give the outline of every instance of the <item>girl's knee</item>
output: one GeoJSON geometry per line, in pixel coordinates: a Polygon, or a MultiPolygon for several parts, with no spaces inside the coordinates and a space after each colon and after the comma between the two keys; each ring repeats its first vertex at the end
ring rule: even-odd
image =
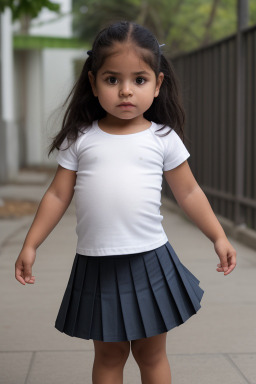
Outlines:
{"type": "Polygon", "coordinates": [[[166,358],[166,335],[163,334],[156,336],[147,339],[143,339],[135,340],[131,342],[131,350],[134,357],[138,364],[139,365],[148,366],[152,366],[157,364],[164,358],[166,358]]]}
{"type": "Polygon", "coordinates": [[[155,366],[159,363],[165,358],[166,358],[166,352],[162,350],[155,350],[151,352],[147,350],[141,349],[137,349],[139,350],[132,351],[134,357],[139,366],[155,366]]]}
{"type": "Polygon", "coordinates": [[[130,351],[130,343],[129,341],[125,342],[108,342],[94,341],[95,353],[95,359],[96,359],[100,360],[102,364],[109,366],[114,366],[124,364],[128,358],[130,351]]]}

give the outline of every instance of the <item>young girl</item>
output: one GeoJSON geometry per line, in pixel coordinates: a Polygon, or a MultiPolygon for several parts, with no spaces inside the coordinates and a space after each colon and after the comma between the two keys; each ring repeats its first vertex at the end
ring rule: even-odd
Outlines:
{"type": "Polygon", "coordinates": [[[57,159],[59,164],[56,174],[41,202],[16,263],[16,279],[22,284],[33,284],[32,267],[35,260],[36,250],[58,223],[72,200],[74,189],[76,194],[77,230],[78,239],[76,254],[70,277],[55,324],[58,330],[72,336],[93,340],[95,351],[92,379],[94,384],[122,384],[123,369],[131,349],[133,355],[140,369],[142,384],[171,384],[171,374],[166,352],[166,337],[169,330],[183,323],[199,310],[203,292],[196,277],[181,263],[171,246],[161,224],[160,206],[162,177],[163,173],[177,201],[187,214],[213,243],[220,260],[216,270],[227,275],[234,269],[236,262],[236,252],[227,239],[204,194],[193,177],[187,162],[189,154],[182,141],[184,117],[173,69],[164,56],[155,37],[145,28],[130,22],[120,22],[101,31],[96,38],[79,78],[67,100],[69,102],[61,130],[53,141],[50,151],[59,150],[57,159]]]}

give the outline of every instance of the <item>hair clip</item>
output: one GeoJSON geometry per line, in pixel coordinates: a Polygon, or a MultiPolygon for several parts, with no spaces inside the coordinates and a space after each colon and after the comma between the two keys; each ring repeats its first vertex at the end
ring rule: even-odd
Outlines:
{"type": "Polygon", "coordinates": [[[92,54],[92,50],[88,50],[87,53],[88,56],[91,56],[92,54]]]}
{"type": "Polygon", "coordinates": [[[165,44],[161,44],[160,46],[159,44],[159,48],[163,47],[164,45],[165,47],[165,44]]]}

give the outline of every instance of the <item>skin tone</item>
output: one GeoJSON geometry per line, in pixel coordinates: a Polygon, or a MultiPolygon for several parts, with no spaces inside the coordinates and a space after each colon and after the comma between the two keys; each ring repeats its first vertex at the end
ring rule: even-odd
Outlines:
{"type": "MultiPolygon", "coordinates": [[[[89,77],[93,92],[107,113],[105,117],[99,121],[99,127],[104,131],[111,134],[133,134],[149,128],[151,123],[144,118],[143,114],[151,105],[154,99],[159,93],[164,76],[162,72],[156,77],[154,72],[141,58],[131,43],[125,44],[115,44],[97,74],[96,79],[90,71],[89,77]]],[[[171,384],[171,373],[165,349],[166,345],[166,333],[154,337],[118,343],[109,343],[106,350],[106,343],[99,341],[94,341],[95,351],[95,358],[93,370],[93,384],[100,384],[122,383],[123,377],[123,368],[130,351],[130,346],[141,372],[142,383],[153,384],[171,384]]],[[[196,181],[186,161],[174,169],[163,173],[179,205],[204,234],[213,242],[215,250],[220,260],[216,270],[226,276],[232,272],[236,265],[236,252],[228,240],[211,207],[205,195],[196,181]]],[[[15,265],[15,277],[22,285],[35,283],[35,278],[32,274],[32,269],[36,256],[36,250],[56,226],[71,202],[76,181],[76,172],[58,166],[54,179],[43,197],[15,265]]]]}

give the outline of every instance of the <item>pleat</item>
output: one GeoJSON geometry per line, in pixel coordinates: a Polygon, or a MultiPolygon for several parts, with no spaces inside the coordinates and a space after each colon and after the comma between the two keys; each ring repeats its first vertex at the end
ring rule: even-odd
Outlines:
{"type": "MultiPolygon", "coordinates": [[[[93,261],[87,258],[86,268],[80,298],[79,308],[76,322],[77,326],[75,330],[76,336],[84,338],[90,338],[93,319],[94,306],[96,302],[96,292],[98,280],[99,268],[99,264],[97,260],[93,261]],[[83,325],[81,328],[81,324],[83,325]]],[[[83,255],[80,257],[85,259],[83,255]]]]}
{"type": "Polygon", "coordinates": [[[141,338],[147,337],[144,328],[140,311],[131,273],[130,263],[128,258],[116,259],[116,268],[118,285],[121,305],[124,322],[125,329],[128,341],[129,340],[135,339],[139,336],[141,338]]]}
{"type": "Polygon", "coordinates": [[[185,265],[180,262],[181,263],[183,268],[185,272],[186,273],[188,274],[188,278],[194,282],[194,283],[198,285],[200,282],[186,267],[185,265]]]}
{"type": "Polygon", "coordinates": [[[117,341],[123,337],[127,338],[125,331],[124,322],[121,306],[117,283],[114,258],[110,257],[109,256],[108,260],[102,258],[100,265],[100,275],[101,297],[102,316],[103,338],[104,341],[117,341]]]}
{"type": "Polygon", "coordinates": [[[88,339],[99,340],[103,340],[103,333],[102,318],[101,297],[100,276],[100,263],[97,257],[97,260],[93,261],[92,262],[94,266],[97,266],[97,273],[95,277],[96,283],[96,290],[94,300],[94,302],[92,320],[90,336],[89,335],[88,339]]]}
{"type": "Polygon", "coordinates": [[[182,323],[183,322],[176,304],[163,273],[157,256],[157,252],[153,251],[151,257],[144,257],[144,260],[149,278],[150,284],[156,300],[167,330],[168,330],[182,323]]]}
{"type": "MultiPolygon", "coordinates": [[[[130,258],[131,271],[137,299],[144,328],[146,337],[151,337],[157,333],[161,333],[167,331],[162,317],[149,282],[148,275],[145,266],[143,257],[136,257],[134,258],[130,258]]],[[[147,258],[153,257],[155,253],[151,251],[147,254],[147,258]]]]}
{"type": "Polygon", "coordinates": [[[75,334],[76,325],[77,317],[81,299],[82,292],[84,281],[86,269],[87,259],[79,256],[78,260],[75,277],[73,285],[72,293],[70,299],[68,311],[68,316],[66,317],[65,326],[65,332],[72,336],[76,335],[75,334]]]}
{"type": "Polygon", "coordinates": [[[183,322],[184,322],[190,317],[197,312],[200,307],[200,303],[192,288],[187,275],[184,270],[178,258],[172,248],[169,250],[169,243],[166,243],[165,247],[161,247],[156,250],[157,255],[169,288],[179,312],[183,322]]]}
{"type": "MultiPolygon", "coordinates": [[[[172,258],[178,271],[182,281],[186,289],[190,299],[196,312],[198,311],[201,306],[200,307],[200,302],[197,297],[193,289],[191,289],[191,286],[195,280],[196,279],[199,285],[199,280],[197,280],[194,275],[192,280],[191,277],[192,273],[190,271],[189,274],[185,272],[183,264],[180,261],[178,257],[169,242],[167,242],[166,245],[170,255],[172,258]]],[[[203,291],[198,285],[198,289],[202,292],[201,293],[203,296],[203,291]]]]}
{"type": "Polygon", "coordinates": [[[78,255],[76,254],[72,267],[68,283],[64,294],[58,314],[56,319],[55,326],[59,331],[63,332],[67,315],[71,296],[72,294],[72,290],[74,282],[74,279],[77,267],[78,259],[78,255]]]}
{"type": "Polygon", "coordinates": [[[188,276],[187,276],[191,285],[192,289],[193,289],[195,294],[197,297],[199,302],[200,302],[203,296],[204,292],[199,286],[200,281],[182,264],[183,268],[185,272],[188,276]]]}

